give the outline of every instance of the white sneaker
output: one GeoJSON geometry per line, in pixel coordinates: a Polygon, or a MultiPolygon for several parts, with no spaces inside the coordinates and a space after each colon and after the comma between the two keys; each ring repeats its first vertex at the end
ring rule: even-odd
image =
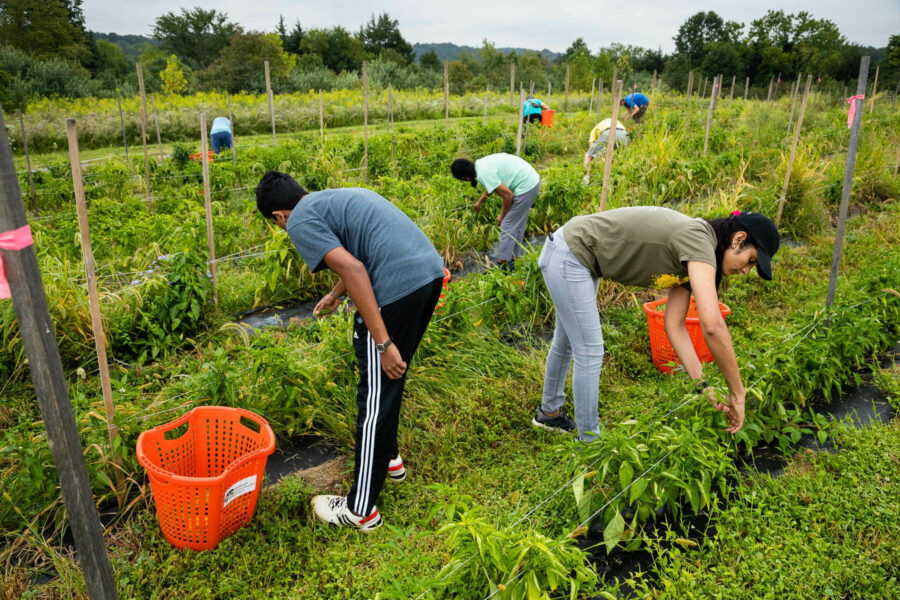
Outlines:
{"type": "Polygon", "coordinates": [[[388,475],[389,481],[396,482],[401,482],[405,480],[408,475],[403,463],[402,457],[399,455],[395,458],[390,460],[388,470],[388,475]]]}
{"type": "Polygon", "coordinates": [[[345,496],[323,495],[317,495],[310,501],[317,519],[336,527],[351,527],[366,532],[371,531],[383,525],[383,520],[375,507],[368,517],[360,517],[353,514],[347,506],[347,500],[345,496]]]}
{"type": "Polygon", "coordinates": [[[590,184],[590,177],[589,175],[585,175],[582,179],[581,182],[586,185],[590,184]]]}

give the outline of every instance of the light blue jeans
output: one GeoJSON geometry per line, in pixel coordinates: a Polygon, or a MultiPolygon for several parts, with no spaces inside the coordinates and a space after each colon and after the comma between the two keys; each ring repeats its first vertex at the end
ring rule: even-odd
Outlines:
{"type": "Polygon", "coordinates": [[[556,321],[552,343],[547,357],[541,409],[547,414],[561,409],[565,401],[564,388],[570,364],[574,354],[573,387],[575,417],[579,440],[590,441],[601,435],[598,414],[599,379],[604,353],[604,344],[596,298],[599,283],[571,252],[560,229],[547,239],[537,261],[555,307],[556,321]]]}

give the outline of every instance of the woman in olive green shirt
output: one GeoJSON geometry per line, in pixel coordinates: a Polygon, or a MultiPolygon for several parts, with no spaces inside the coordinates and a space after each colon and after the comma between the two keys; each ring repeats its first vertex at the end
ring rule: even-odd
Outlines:
{"type": "Polygon", "coordinates": [[[689,217],[671,209],[656,207],[630,207],[576,217],[548,237],[538,261],[556,310],[556,327],[547,360],[542,402],[532,422],[537,427],[565,431],[578,430],[579,439],[589,441],[600,435],[597,402],[604,348],[596,297],[600,277],[628,285],[669,289],[665,320],[665,332],[689,376],[703,386],[701,366],[684,324],[691,295],[695,297],[702,332],[714,359],[726,379],[729,391],[726,404],[719,404],[711,390],[706,393],[711,402],[729,415],[728,432],[735,433],[743,426],[745,393],[730,336],[718,307],[717,289],[723,275],[746,274],[755,266],[761,278],[771,280],[771,258],[780,247],[777,229],[770,219],[756,213],[733,213],[729,218],[708,220],[689,217]],[[566,376],[574,355],[573,383],[575,423],[562,412],[566,376]]]}

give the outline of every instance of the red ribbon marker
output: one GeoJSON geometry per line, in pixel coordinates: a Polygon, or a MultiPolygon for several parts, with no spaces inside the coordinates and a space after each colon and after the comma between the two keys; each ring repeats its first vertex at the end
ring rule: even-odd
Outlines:
{"type": "Polygon", "coordinates": [[[855,100],[864,100],[865,96],[864,94],[860,95],[856,95],[846,99],[849,104],[847,124],[848,129],[852,128],[852,124],[854,119],[856,109],[856,105],[855,100]]]}
{"type": "MultiPolygon", "coordinates": [[[[10,231],[0,233],[0,249],[9,250],[21,250],[33,245],[33,241],[29,225],[10,231]]],[[[0,256],[0,298],[11,298],[11,292],[5,274],[2,258],[0,256]]]]}

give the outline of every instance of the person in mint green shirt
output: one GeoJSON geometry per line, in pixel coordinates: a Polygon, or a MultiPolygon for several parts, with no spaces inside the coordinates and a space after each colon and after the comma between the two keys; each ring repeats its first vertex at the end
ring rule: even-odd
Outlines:
{"type": "Polygon", "coordinates": [[[540,189],[540,177],[536,170],[526,161],[516,156],[503,153],[499,153],[486,156],[473,162],[462,158],[456,159],[451,166],[451,173],[457,179],[470,182],[474,188],[480,183],[485,190],[474,206],[474,212],[478,213],[487,197],[495,193],[502,198],[502,208],[496,220],[500,230],[500,241],[497,252],[497,261],[500,266],[509,270],[514,268],[515,258],[524,253],[523,241],[528,219],[529,210],[533,205],[540,189]]]}

